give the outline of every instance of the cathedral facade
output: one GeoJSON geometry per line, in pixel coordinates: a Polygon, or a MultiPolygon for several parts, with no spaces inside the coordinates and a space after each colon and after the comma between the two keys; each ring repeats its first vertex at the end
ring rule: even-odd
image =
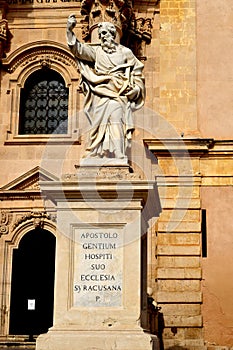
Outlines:
{"type": "MultiPolygon", "coordinates": [[[[142,245],[146,253],[142,255],[144,263],[141,273],[147,292],[147,301],[142,298],[142,322],[147,330],[158,337],[160,349],[213,349],[218,346],[233,347],[233,326],[232,283],[233,267],[232,209],[233,161],[232,80],[233,76],[232,51],[232,17],[233,5],[227,0],[219,2],[196,0],[125,1],[121,0],[100,1],[86,0],[0,0],[0,169],[0,341],[5,342],[45,333],[54,325],[54,294],[62,287],[62,282],[54,284],[57,262],[56,250],[57,222],[56,204],[43,189],[42,182],[72,181],[83,156],[88,132],[88,121],[83,111],[84,96],[80,88],[81,77],[75,60],[66,43],[66,20],[72,12],[77,18],[76,34],[80,41],[89,43],[97,41],[96,28],[99,22],[110,21],[117,26],[117,40],[132,50],[134,54],[144,65],[146,96],[144,107],[134,114],[135,129],[128,157],[133,174],[154,183],[155,195],[148,205],[146,238],[142,245]]],[[[112,254],[106,251],[104,259],[110,259],[112,254]]]]}

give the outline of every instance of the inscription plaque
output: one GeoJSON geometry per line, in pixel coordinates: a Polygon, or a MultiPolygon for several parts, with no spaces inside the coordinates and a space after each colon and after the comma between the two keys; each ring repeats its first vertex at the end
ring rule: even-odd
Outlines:
{"type": "Polygon", "coordinates": [[[118,227],[103,228],[99,227],[89,228],[75,228],[74,271],[74,307],[118,307],[122,305],[123,271],[123,229],[118,227]]]}

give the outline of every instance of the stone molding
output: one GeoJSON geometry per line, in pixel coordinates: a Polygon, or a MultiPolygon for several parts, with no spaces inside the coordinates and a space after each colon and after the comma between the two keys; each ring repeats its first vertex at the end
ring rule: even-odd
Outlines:
{"type": "Polygon", "coordinates": [[[54,214],[49,214],[45,211],[31,211],[20,215],[21,216],[16,216],[15,221],[12,228],[13,231],[19,226],[23,223],[28,222],[26,221],[31,221],[32,224],[35,229],[39,228],[43,228],[45,220],[50,220],[48,221],[56,222],[56,215],[54,214]]]}
{"type": "MultiPolygon", "coordinates": [[[[191,186],[198,182],[199,182],[200,186],[232,186],[233,182],[232,175],[233,163],[232,159],[233,153],[233,140],[218,140],[201,138],[189,139],[181,138],[179,139],[145,139],[144,142],[146,146],[161,162],[168,161],[172,161],[172,158],[176,159],[182,159],[182,157],[190,158],[190,164],[193,174],[184,174],[184,180],[182,180],[181,173],[178,178],[180,181],[190,182],[191,186]]],[[[168,174],[161,176],[157,174],[157,182],[161,187],[171,183],[176,183],[176,175],[168,174]]]]}
{"type": "Polygon", "coordinates": [[[39,182],[40,180],[45,181],[54,181],[58,180],[56,177],[49,173],[45,170],[37,166],[24,174],[20,176],[4,186],[0,188],[0,200],[11,200],[34,199],[42,199],[41,192],[39,182]]]}
{"type": "Polygon", "coordinates": [[[2,60],[2,66],[4,70],[11,74],[8,87],[6,94],[7,103],[9,103],[8,124],[8,128],[6,134],[5,144],[44,144],[50,142],[59,144],[64,143],[80,143],[79,134],[78,119],[72,117],[79,108],[80,96],[80,92],[79,83],[80,75],[77,69],[77,65],[71,53],[66,46],[53,41],[43,40],[24,45],[13,52],[6,58],[2,60]],[[62,135],[53,134],[37,135],[20,135],[19,132],[20,99],[21,91],[28,77],[34,72],[43,68],[45,69],[50,68],[57,72],[63,77],[66,87],[69,88],[68,126],[67,133],[62,135]]]}
{"type": "Polygon", "coordinates": [[[62,64],[68,67],[72,66],[76,69],[77,65],[73,57],[65,46],[59,43],[51,41],[40,41],[24,45],[12,53],[6,58],[2,60],[2,64],[5,70],[6,70],[10,73],[12,73],[19,67],[23,68],[30,65],[31,63],[36,62],[40,64],[41,68],[46,67],[50,68],[53,62],[62,64]]]}
{"type": "Polygon", "coordinates": [[[10,231],[10,227],[11,225],[11,230],[12,232],[17,229],[20,225],[25,223],[29,221],[34,228],[34,229],[41,228],[45,227],[44,226],[45,221],[50,221],[54,223],[56,223],[56,214],[55,212],[51,213],[47,213],[45,210],[39,211],[30,211],[22,213],[17,213],[13,211],[7,210],[2,209],[0,212],[0,237],[9,233],[10,231]]]}
{"type": "Polygon", "coordinates": [[[152,139],[144,139],[144,143],[151,152],[156,156],[167,156],[187,152],[191,155],[198,155],[200,156],[205,153],[208,153],[210,149],[214,146],[215,142],[214,139],[200,138],[181,138],[174,139],[176,138],[168,139],[170,138],[152,139]]]}
{"type": "Polygon", "coordinates": [[[116,165],[109,165],[105,165],[87,166],[88,165],[80,166],[76,165],[77,173],[75,174],[65,174],[61,177],[64,182],[68,182],[84,180],[94,180],[98,181],[103,180],[112,181],[117,180],[115,181],[122,180],[138,180],[143,178],[140,174],[132,172],[128,165],[124,166],[116,165]]]}
{"type": "Polygon", "coordinates": [[[157,156],[169,155],[169,153],[180,153],[186,151],[191,155],[198,155],[200,156],[206,154],[211,157],[216,156],[220,157],[229,156],[233,156],[233,140],[216,140],[212,138],[184,138],[170,139],[162,138],[160,139],[144,139],[144,143],[151,152],[157,156]]]}

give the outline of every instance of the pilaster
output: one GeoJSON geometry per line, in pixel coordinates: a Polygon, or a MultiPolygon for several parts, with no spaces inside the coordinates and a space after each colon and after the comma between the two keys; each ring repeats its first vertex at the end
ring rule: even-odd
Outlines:
{"type": "Polygon", "coordinates": [[[156,174],[158,190],[162,209],[161,215],[158,220],[156,257],[157,263],[157,289],[155,295],[155,299],[161,310],[163,325],[160,324],[160,336],[166,349],[175,346],[198,349],[204,349],[203,324],[201,308],[202,300],[202,290],[201,286],[202,274],[201,264],[202,244],[202,222],[200,189],[202,182],[202,177],[200,171],[201,158],[206,156],[213,145],[214,141],[210,139],[193,139],[179,138],[181,139],[144,140],[147,146],[158,159],[158,174],[156,174]]]}

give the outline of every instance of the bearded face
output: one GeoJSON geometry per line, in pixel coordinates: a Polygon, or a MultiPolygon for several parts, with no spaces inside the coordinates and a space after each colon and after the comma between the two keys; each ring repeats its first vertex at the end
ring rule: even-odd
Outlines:
{"type": "Polygon", "coordinates": [[[112,53],[112,52],[116,51],[116,45],[117,45],[115,41],[115,28],[112,24],[106,23],[101,23],[101,25],[99,27],[99,32],[98,30],[100,41],[101,39],[101,45],[103,50],[108,53],[112,53]]]}

